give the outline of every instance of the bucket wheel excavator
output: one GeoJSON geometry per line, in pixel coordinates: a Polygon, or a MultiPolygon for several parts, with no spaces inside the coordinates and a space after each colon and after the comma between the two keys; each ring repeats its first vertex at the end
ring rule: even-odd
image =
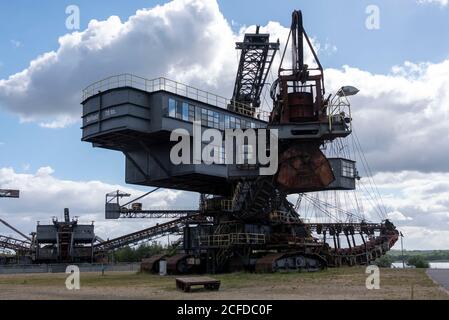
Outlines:
{"type": "MultiPolygon", "coordinates": [[[[94,146],[123,152],[126,158],[126,182],[157,188],[167,188],[198,192],[200,196],[199,208],[184,210],[143,210],[141,203],[131,201],[121,206],[120,199],[129,195],[119,192],[108,194],[106,204],[106,218],[177,218],[142,231],[98,244],[98,251],[110,250],[165,234],[182,232],[182,246],[175,256],[168,258],[168,271],[175,273],[250,270],[258,272],[271,272],[285,270],[318,270],[323,268],[369,264],[387,252],[397,242],[399,233],[383,212],[379,223],[369,222],[356,195],[356,182],[361,182],[354,160],[350,158],[348,140],[353,132],[351,111],[348,97],[358,92],[354,87],[346,86],[326,97],[323,68],[304,28],[301,11],[293,11],[289,37],[281,55],[279,42],[270,42],[268,34],[261,34],[258,26],[255,33],[248,34],[236,45],[241,52],[233,95],[230,100],[163,78],[148,80],[130,75],[115,76],[98,82],[86,88],[83,93],[83,141],[91,142],[94,146]],[[278,167],[274,174],[260,175],[261,163],[230,164],[221,158],[222,149],[216,148],[218,161],[212,164],[196,163],[170,163],[169,154],[175,142],[169,137],[172,129],[183,128],[189,133],[194,133],[193,122],[200,122],[202,127],[221,130],[236,129],[275,132],[279,147],[269,149],[269,153],[277,153],[278,167]],[[262,101],[264,88],[277,53],[280,59],[280,66],[269,91],[272,102],[271,110],[262,101]],[[356,202],[354,211],[348,204],[356,202]],[[297,197],[296,205],[292,204],[293,197],[297,197]]],[[[355,150],[359,148],[358,139],[353,139],[355,150]]],[[[378,206],[371,205],[370,209],[376,211],[378,206]]]]}

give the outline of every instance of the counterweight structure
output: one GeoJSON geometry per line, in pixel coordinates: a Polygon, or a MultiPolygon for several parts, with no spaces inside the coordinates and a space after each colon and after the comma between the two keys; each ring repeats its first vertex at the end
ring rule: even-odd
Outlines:
{"type": "Polygon", "coordinates": [[[69,211],[66,207],[64,211],[64,221],[59,221],[55,217],[50,225],[44,225],[38,224],[36,229],[35,240],[33,243],[34,250],[34,262],[94,262],[94,243],[96,239],[94,231],[94,224],[88,225],[79,224],[77,219],[70,220],[69,211]]]}
{"type": "MultiPolygon", "coordinates": [[[[301,11],[293,11],[290,35],[292,63],[290,68],[283,68],[284,51],[277,78],[272,84],[270,94],[274,104],[270,113],[260,107],[260,96],[275,54],[279,46],[278,42],[269,42],[269,35],[257,33],[245,35],[243,42],[236,44],[241,54],[232,100],[163,78],[149,80],[128,74],[111,77],[93,84],[83,91],[83,140],[97,147],[120,151],[126,156],[126,183],[191,191],[201,193],[198,210],[143,210],[140,203],[121,205],[119,199],[128,195],[118,192],[106,195],[106,218],[155,217],[175,217],[178,219],[100,244],[97,251],[110,250],[169,233],[182,233],[182,247],[177,255],[166,259],[169,272],[180,273],[200,271],[217,272],[232,270],[253,270],[261,272],[304,269],[316,270],[329,266],[368,264],[387,252],[398,239],[398,231],[388,219],[377,224],[354,220],[307,223],[286,197],[291,194],[306,195],[313,192],[354,190],[358,176],[354,161],[344,157],[329,157],[324,154],[323,147],[352,133],[350,106],[346,96],[354,88],[344,87],[333,96],[325,97],[323,69],[303,27],[301,11]],[[278,148],[277,153],[279,163],[276,173],[269,175],[260,175],[261,162],[251,163],[248,156],[243,163],[230,164],[221,145],[212,150],[217,157],[214,163],[195,162],[175,164],[170,160],[170,152],[177,141],[171,141],[170,134],[174,129],[182,129],[189,134],[190,154],[194,154],[195,121],[201,124],[201,132],[211,127],[223,132],[227,129],[253,129],[258,133],[268,129],[277,129],[278,148]],[[304,60],[304,48],[311,50],[317,67],[308,66],[304,60]]],[[[257,142],[263,137],[257,134],[257,142]]]]}

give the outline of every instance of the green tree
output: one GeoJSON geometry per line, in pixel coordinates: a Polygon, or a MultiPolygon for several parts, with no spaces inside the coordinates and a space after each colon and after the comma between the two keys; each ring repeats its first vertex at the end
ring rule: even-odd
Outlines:
{"type": "Polygon", "coordinates": [[[392,264],[394,261],[393,257],[392,257],[389,255],[385,255],[381,257],[377,259],[376,259],[375,263],[378,267],[389,268],[390,268],[392,264]]]}
{"type": "Polygon", "coordinates": [[[125,247],[118,250],[114,253],[115,261],[120,262],[131,262],[135,261],[135,254],[133,249],[128,246],[125,247]]]}
{"type": "Polygon", "coordinates": [[[140,262],[143,258],[147,258],[152,256],[152,255],[160,253],[167,249],[163,247],[163,246],[155,242],[151,244],[143,244],[137,247],[132,248],[128,246],[120,249],[114,252],[114,260],[117,262],[140,262]]]}
{"type": "Polygon", "coordinates": [[[408,265],[414,266],[417,268],[429,268],[429,263],[423,256],[417,255],[409,258],[407,262],[408,265]]]}

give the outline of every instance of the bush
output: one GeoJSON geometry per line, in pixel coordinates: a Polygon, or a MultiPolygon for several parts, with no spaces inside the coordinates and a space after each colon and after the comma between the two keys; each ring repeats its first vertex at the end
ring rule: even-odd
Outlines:
{"type": "Polygon", "coordinates": [[[408,259],[407,264],[411,266],[415,266],[417,268],[429,268],[429,266],[430,266],[428,262],[423,256],[417,255],[418,256],[413,256],[408,259]]]}
{"type": "Polygon", "coordinates": [[[389,268],[390,268],[394,260],[391,256],[387,255],[385,255],[381,257],[377,259],[376,259],[375,263],[378,267],[389,268]]]}
{"type": "Polygon", "coordinates": [[[129,246],[121,248],[114,253],[114,260],[117,262],[139,262],[143,259],[162,252],[165,248],[161,245],[156,243],[150,244],[143,244],[138,247],[130,248],[129,246]]]}

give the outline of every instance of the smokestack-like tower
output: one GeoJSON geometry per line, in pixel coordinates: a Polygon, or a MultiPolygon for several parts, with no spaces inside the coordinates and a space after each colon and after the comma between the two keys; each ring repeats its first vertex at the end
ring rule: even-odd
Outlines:
{"type": "Polygon", "coordinates": [[[70,222],[69,209],[70,208],[64,208],[64,218],[65,222],[68,222],[66,223],[70,222]]]}

